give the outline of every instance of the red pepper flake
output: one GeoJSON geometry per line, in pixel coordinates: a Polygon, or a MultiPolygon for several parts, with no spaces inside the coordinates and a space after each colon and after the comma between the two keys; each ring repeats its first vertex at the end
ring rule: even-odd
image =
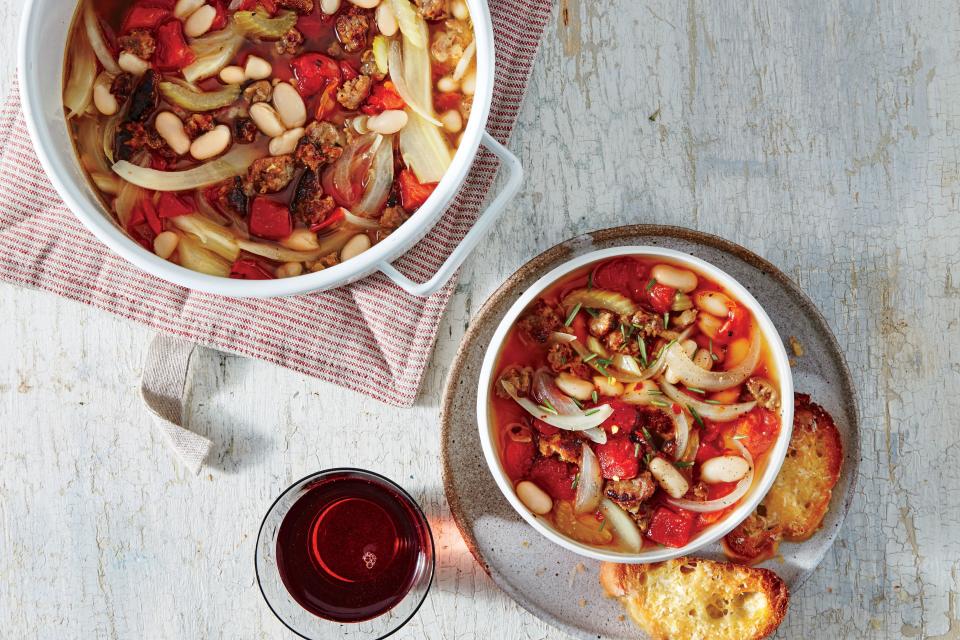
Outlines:
{"type": "Polygon", "coordinates": [[[418,181],[413,171],[405,169],[400,172],[398,180],[401,194],[401,204],[404,210],[411,213],[419,208],[429,197],[435,189],[438,183],[431,183],[423,184],[418,181]]]}
{"type": "Polygon", "coordinates": [[[260,280],[275,279],[275,276],[271,273],[256,260],[247,258],[240,258],[235,261],[231,267],[230,278],[236,279],[255,280],[260,280]]]}
{"type": "Polygon", "coordinates": [[[292,233],[292,221],[289,209],[283,204],[264,197],[257,197],[252,203],[249,222],[249,229],[251,234],[267,239],[278,240],[285,238],[292,233]]]}
{"type": "Polygon", "coordinates": [[[196,60],[196,56],[187,44],[184,36],[182,23],[176,19],[172,19],[163,23],[157,30],[157,47],[154,59],[156,66],[162,71],[178,71],[191,64],[196,60]]]}

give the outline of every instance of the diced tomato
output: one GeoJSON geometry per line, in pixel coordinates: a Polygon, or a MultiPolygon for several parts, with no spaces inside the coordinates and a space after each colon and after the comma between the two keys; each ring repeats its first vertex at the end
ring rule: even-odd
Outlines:
{"type": "Polygon", "coordinates": [[[345,219],[345,211],[342,207],[338,207],[328,215],[326,219],[318,223],[312,225],[310,228],[311,232],[317,233],[332,226],[345,219]]]}
{"type": "Polygon", "coordinates": [[[644,287],[644,297],[653,310],[662,314],[670,311],[674,299],[676,295],[676,289],[662,284],[658,282],[654,282],[651,286],[649,282],[644,287]]]}
{"type": "Polygon", "coordinates": [[[503,453],[503,462],[505,470],[510,478],[515,482],[527,476],[530,471],[536,451],[535,446],[533,442],[519,442],[508,439],[505,445],[503,453]]]}
{"type": "Polygon", "coordinates": [[[187,215],[195,212],[196,208],[183,197],[169,192],[164,192],[161,195],[157,204],[158,212],[160,218],[171,218],[183,215],[187,215]]]}
{"type": "Polygon", "coordinates": [[[421,184],[417,179],[413,171],[408,169],[404,169],[400,173],[398,180],[401,194],[401,204],[404,210],[411,213],[419,208],[429,197],[435,189],[438,183],[421,184]]]}
{"type": "Polygon", "coordinates": [[[294,58],[291,62],[291,66],[296,81],[295,86],[303,98],[309,98],[319,93],[325,89],[332,83],[341,83],[341,70],[336,61],[325,55],[317,53],[307,53],[294,58]]]}
{"type": "Polygon", "coordinates": [[[196,56],[187,44],[184,36],[182,23],[177,19],[172,19],[161,24],[157,30],[157,46],[153,61],[161,71],[178,71],[189,65],[195,61],[196,56]]]}
{"type": "Polygon", "coordinates": [[[570,500],[574,498],[576,494],[574,483],[576,476],[576,467],[552,457],[538,459],[533,464],[529,474],[530,479],[555,499],[565,499],[570,500]]]}
{"type": "Polygon", "coordinates": [[[533,424],[536,429],[539,433],[543,435],[550,436],[554,435],[560,431],[558,428],[554,427],[539,419],[535,418],[533,420],[533,424]]]}
{"type": "Polygon", "coordinates": [[[146,221],[154,235],[159,235],[163,230],[161,221],[151,196],[145,196],[142,200],[140,205],[146,221]]]}
{"type": "Polygon", "coordinates": [[[292,221],[290,212],[286,205],[264,197],[256,197],[252,203],[249,224],[249,229],[252,234],[260,237],[275,240],[279,240],[289,236],[292,231],[292,221]]]}
{"type": "Polygon", "coordinates": [[[367,115],[376,115],[386,110],[397,110],[405,108],[406,104],[397,91],[395,86],[391,81],[387,81],[380,84],[375,85],[365,103],[360,110],[367,115]]]}
{"type": "Polygon", "coordinates": [[[340,60],[339,64],[341,75],[343,81],[351,80],[357,78],[359,75],[358,71],[346,60],[340,60]]]}
{"type": "Polygon", "coordinates": [[[668,547],[679,548],[685,546],[689,541],[692,534],[694,521],[693,514],[685,511],[676,512],[665,507],[659,507],[653,516],[646,534],[653,541],[668,547]]]}
{"type": "Polygon", "coordinates": [[[607,479],[615,477],[624,480],[635,478],[639,471],[639,460],[636,455],[638,450],[636,444],[631,441],[627,434],[608,437],[607,443],[595,445],[595,449],[601,468],[602,476],[607,479]]]}
{"type": "Polygon", "coordinates": [[[435,95],[434,104],[437,111],[445,111],[455,109],[459,109],[462,97],[460,93],[454,92],[449,93],[440,93],[435,95]]]}
{"type": "Polygon", "coordinates": [[[776,414],[764,408],[756,407],[749,413],[738,420],[732,434],[741,437],[737,439],[750,453],[755,459],[770,448],[776,440],[780,430],[780,420],[776,414]]]}
{"type": "Polygon", "coordinates": [[[175,4],[175,0],[145,0],[133,6],[126,15],[121,26],[121,33],[125,34],[137,29],[145,29],[152,30],[169,17],[175,4]]]}
{"type": "Polygon", "coordinates": [[[234,279],[259,280],[273,279],[276,277],[271,273],[262,265],[253,259],[247,258],[239,258],[233,263],[229,277],[234,279]]]}
{"type": "Polygon", "coordinates": [[[592,287],[611,290],[639,299],[635,294],[635,288],[638,284],[641,291],[646,282],[644,278],[645,270],[639,262],[631,258],[622,258],[602,263],[595,268],[592,275],[592,287]]]}
{"type": "Polygon", "coordinates": [[[603,404],[607,404],[613,409],[613,413],[600,426],[609,433],[612,432],[612,426],[618,426],[617,433],[628,434],[632,432],[636,426],[638,416],[636,408],[634,406],[618,400],[603,401],[603,404]]]}

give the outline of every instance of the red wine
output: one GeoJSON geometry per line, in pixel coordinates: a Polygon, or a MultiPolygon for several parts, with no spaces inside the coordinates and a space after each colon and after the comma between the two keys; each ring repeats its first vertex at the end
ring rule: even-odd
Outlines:
{"type": "Polygon", "coordinates": [[[381,616],[401,601],[410,589],[424,561],[424,550],[430,535],[419,508],[407,497],[385,482],[349,471],[343,471],[323,478],[306,488],[304,493],[292,506],[282,522],[277,535],[276,558],[281,579],[291,596],[305,609],[318,616],[338,622],[358,622],[381,616]]]}

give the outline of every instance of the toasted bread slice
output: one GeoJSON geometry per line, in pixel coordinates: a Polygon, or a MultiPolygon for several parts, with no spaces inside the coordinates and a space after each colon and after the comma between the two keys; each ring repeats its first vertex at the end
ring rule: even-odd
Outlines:
{"type": "Polygon", "coordinates": [[[767,637],[777,629],[786,614],[789,597],[787,586],[779,576],[769,570],[688,557],[646,565],[602,563],[599,579],[607,595],[619,598],[634,622],[654,640],[756,640],[767,637]]]}
{"type": "Polygon", "coordinates": [[[833,489],[838,480],[843,456],[840,435],[832,418],[822,407],[811,402],[808,395],[795,393],[795,409],[794,426],[789,449],[779,474],[770,490],[758,507],[746,520],[725,537],[723,546],[728,555],[740,561],[752,563],[774,556],[780,540],[800,541],[808,539],[819,527],[828,509],[833,489]]]}

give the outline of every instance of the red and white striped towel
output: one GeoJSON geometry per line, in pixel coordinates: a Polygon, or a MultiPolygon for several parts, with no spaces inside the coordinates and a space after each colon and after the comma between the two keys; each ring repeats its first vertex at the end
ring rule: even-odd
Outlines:
{"type": "MultiPolygon", "coordinates": [[[[453,283],[428,299],[414,298],[380,274],[333,291],[286,299],[242,300],[194,292],[147,275],[108,250],[65,207],[42,170],[27,132],[16,87],[0,113],[0,280],[43,289],[100,308],[201,345],[262,359],[348,387],[393,405],[408,406],[414,402],[453,283]]],[[[490,3],[497,49],[497,73],[488,131],[503,143],[509,138],[524,94],[530,71],[552,5],[551,0],[497,0],[490,3]]],[[[433,273],[470,228],[495,176],[497,164],[492,154],[482,151],[454,202],[430,234],[402,258],[397,267],[415,280],[425,280],[433,273]]]]}

